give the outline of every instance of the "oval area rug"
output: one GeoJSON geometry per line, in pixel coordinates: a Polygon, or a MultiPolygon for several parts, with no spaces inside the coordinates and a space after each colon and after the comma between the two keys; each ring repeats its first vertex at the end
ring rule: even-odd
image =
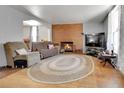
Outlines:
{"type": "Polygon", "coordinates": [[[27,71],[29,78],[30,78],[35,81],[37,82],[53,84],[57,84],[69,82],[78,80],[83,78],[87,76],[93,72],[94,68],[94,64],[91,57],[83,55],[82,57],[82,55],[70,54],[61,54],[59,55],[45,59],[43,60],[39,63],[35,65],[34,65],[28,69],[28,73],[27,71]]]}

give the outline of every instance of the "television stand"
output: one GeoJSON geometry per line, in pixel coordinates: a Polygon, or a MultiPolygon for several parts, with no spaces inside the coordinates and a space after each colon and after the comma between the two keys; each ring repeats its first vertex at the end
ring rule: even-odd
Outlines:
{"type": "Polygon", "coordinates": [[[89,55],[97,57],[99,55],[97,54],[104,50],[104,48],[98,47],[87,47],[86,52],[87,55],[89,55]]]}

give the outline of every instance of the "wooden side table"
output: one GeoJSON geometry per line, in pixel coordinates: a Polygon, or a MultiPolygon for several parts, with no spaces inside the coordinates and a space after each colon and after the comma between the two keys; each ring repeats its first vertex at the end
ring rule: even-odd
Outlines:
{"type": "Polygon", "coordinates": [[[104,64],[103,66],[105,66],[107,62],[107,60],[112,66],[113,67],[115,68],[116,66],[116,62],[114,61],[118,61],[114,59],[117,59],[117,55],[104,54],[102,54],[101,57],[105,63],[104,64]],[[109,62],[109,61],[110,61],[111,62],[109,62]]]}

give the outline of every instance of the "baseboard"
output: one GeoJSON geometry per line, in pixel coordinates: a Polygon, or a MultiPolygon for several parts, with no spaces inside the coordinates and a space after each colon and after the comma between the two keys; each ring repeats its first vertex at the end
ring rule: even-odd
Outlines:
{"type": "Polygon", "coordinates": [[[13,68],[10,66],[0,66],[0,70],[4,69],[5,68],[13,68]]]}
{"type": "Polygon", "coordinates": [[[0,68],[4,68],[8,66],[0,66],[0,68]]]}
{"type": "Polygon", "coordinates": [[[0,70],[4,69],[5,68],[7,67],[5,66],[0,66],[0,70]]]}
{"type": "Polygon", "coordinates": [[[122,74],[124,75],[124,73],[120,67],[118,67],[118,71],[122,74]]]}
{"type": "Polygon", "coordinates": [[[8,68],[12,68],[12,66],[7,66],[9,65],[5,66],[8,68]]]}

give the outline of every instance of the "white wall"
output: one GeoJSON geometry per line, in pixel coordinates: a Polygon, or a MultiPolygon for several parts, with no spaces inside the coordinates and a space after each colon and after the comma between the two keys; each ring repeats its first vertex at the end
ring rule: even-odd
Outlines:
{"type": "Polygon", "coordinates": [[[44,26],[39,26],[39,34],[38,32],[39,37],[38,41],[44,40],[49,41],[53,40],[52,39],[51,36],[52,38],[51,29],[52,28],[42,25],[44,26]]]}
{"type": "Polygon", "coordinates": [[[29,26],[23,26],[23,33],[22,31],[23,35],[23,38],[30,38],[30,33],[31,27],[29,26]]]}
{"type": "Polygon", "coordinates": [[[121,5],[121,16],[120,29],[120,43],[119,52],[118,61],[117,65],[118,65],[120,71],[124,74],[124,5],[121,5]]]}
{"type": "Polygon", "coordinates": [[[20,12],[15,10],[12,8],[8,6],[0,6],[0,66],[6,66],[7,64],[5,55],[3,45],[5,42],[12,41],[22,41],[23,33],[22,34],[23,29],[23,25],[22,24],[23,20],[26,20],[35,19],[35,18],[24,14],[20,12]]]}
{"type": "MultiPolygon", "coordinates": [[[[84,23],[83,26],[83,33],[86,34],[90,34],[97,33],[106,32],[106,30],[104,30],[104,24],[102,23],[97,23],[87,22],[89,23],[84,23]]],[[[85,47],[86,49],[85,44],[85,37],[83,35],[83,52],[85,52],[85,47]]]]}
{"type": "Polygon", "coordinates": [[[83,25],[84,29],[84,33],[87,34],[97,33],[104,32],[103,27],[103,23],[84,23],[83,25]]]}

